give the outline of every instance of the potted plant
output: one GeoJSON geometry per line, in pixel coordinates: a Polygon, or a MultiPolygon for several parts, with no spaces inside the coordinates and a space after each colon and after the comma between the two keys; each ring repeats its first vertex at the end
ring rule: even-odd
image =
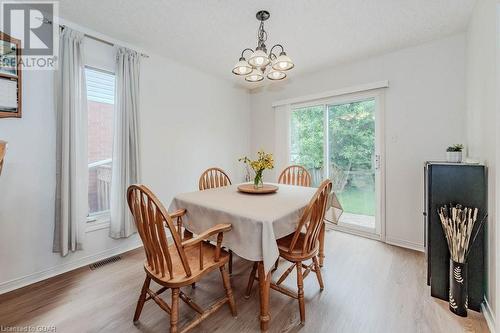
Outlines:
{"type": "Polygon", "coordinates": [[[242,161],[253,169],[255,173],[254,182],[255,189],[263,187],[263,171],[266,169],[273,169],[274,165],[274,162],[272,154],[263,152],[262,150],[258,152],[258,159],[253,161],[246,156],[239,159],[239,161],[242,161]]]}
{"type": "Polygon", "coordinates": [[[462,151],[464,147],[462,144],[454,144],[456,145],[449,146],[446,151],[447,153],[447,162],[458,163],[462,162],[462,151]]]}

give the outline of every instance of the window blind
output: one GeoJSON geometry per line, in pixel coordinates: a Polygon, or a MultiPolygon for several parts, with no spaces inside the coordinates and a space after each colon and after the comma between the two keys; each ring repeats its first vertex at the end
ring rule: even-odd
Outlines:
{"type": "Polygon", "coordinates": [[[110,104],[114,104],[115,94],[115,74],[109,73],[99,70],[87,67],[85,70],[87,83],[87,99],[93,101],[110,104]]]}

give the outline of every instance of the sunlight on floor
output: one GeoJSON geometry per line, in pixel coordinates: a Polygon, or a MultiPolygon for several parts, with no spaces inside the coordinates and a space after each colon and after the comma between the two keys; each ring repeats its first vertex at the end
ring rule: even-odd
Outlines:
{"type": "Polygon", "coordinates": [[[341,225],[359,227],[371,229],[375,229],[375,218],[376,217],[367,215],[355,214],[344,212],[340,218],[339,224],[341,225]]]}

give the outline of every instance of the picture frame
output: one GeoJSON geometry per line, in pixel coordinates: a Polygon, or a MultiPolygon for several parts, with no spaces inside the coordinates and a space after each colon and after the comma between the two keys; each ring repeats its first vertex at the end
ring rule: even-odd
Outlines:
{"type": "Polygon", "coordinates": [[[4,94],[3,99],[5,95],[15,93],[16,101],[12,101],[12,97],[8,105],[2,105],[2,96],[0,96],[0,118],[21,118],[22,114],[22,75],[21,52],[21,41],[10,36],[0,31],[0,94],[4,94]]]}

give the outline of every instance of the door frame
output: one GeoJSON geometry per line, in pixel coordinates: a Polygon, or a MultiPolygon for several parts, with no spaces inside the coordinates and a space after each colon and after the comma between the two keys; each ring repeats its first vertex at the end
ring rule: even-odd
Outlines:
{"type": "MultiPolygon", "coordinates": [[[[357,102],[369,99],[374,99],[376,104],[375,113],[375,159],[378,154],[378,166],[375,173],[376,183],[378,187],[375,192],[376,196],[376,233],[371,233],[362,228],[348,227],[340,225],[333,225],[332,229],[386,242],[386,205],[385,201],[386,193],[385,170],[385,130],[384,126],[385,122],[385,96],[384,89],[372,89],[372,90],[356,92],[323,98],[310,101],[291,104],[287,111],[287,120],[288,124],[287,139],[288,145],[287,158],[290,163],[290,143],[291,139],[290,124],[291,114],[294,110],[306,107],[323,106],[325,111],[324,122],[324,127],[325,133],[323,154],[324,161],[328,160],[329,153],[328,136],[328,118],[327,105],[334,105],[345,104],[352,102],[357,102]]],[[[328,162],[323,171],[324,178],[328,178],[328,162]]]]}

